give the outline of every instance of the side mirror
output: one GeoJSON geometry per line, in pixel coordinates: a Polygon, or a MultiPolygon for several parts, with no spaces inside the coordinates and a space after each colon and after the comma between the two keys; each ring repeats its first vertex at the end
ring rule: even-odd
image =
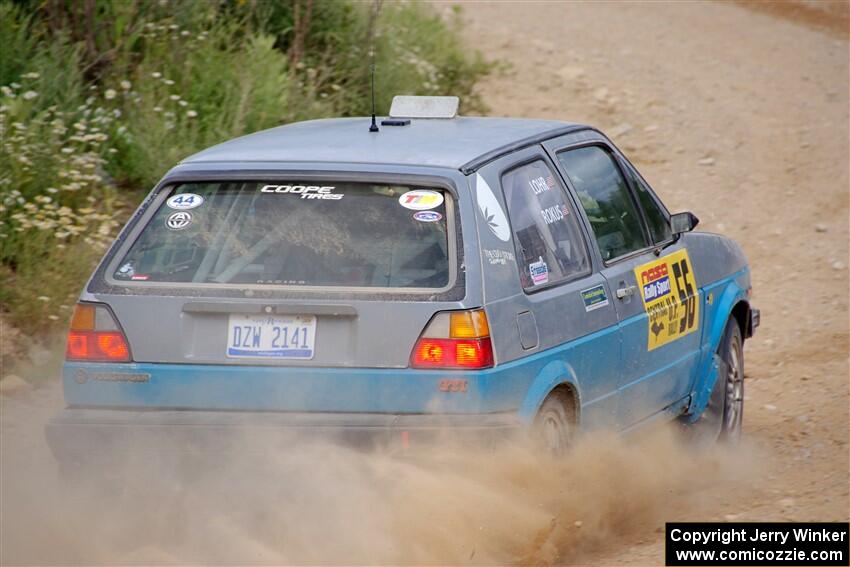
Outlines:
{"type": "Polygon", "coordinates": [[[670,220],[671,228],[673,235],[678,235],[683,233],[692,231],[699,223],[699,220],[692,212],[682,212],[671,215],[670,220]]]}

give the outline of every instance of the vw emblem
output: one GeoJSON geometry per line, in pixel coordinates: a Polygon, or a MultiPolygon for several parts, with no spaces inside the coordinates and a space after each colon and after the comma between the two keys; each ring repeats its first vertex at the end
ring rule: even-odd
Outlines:
{"type": "Polygon", "coordinates": [[[87,372],[82,369],[77,369],[74,373],[74,380],[79,384],[83,384],[87,382],[88,378],[87,372]]]}

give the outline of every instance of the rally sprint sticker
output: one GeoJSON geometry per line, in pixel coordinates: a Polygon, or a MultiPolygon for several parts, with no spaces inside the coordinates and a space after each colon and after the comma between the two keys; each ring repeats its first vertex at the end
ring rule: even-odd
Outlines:
{"type": "Polygon", "coordinates": [[[655,261],[636,267],[634,271],[639,290],[648,318],[648,339],[647,350],[651,351],[697,330],[699,326],[699,292],[687,250],[683,249],[655,261]]]}

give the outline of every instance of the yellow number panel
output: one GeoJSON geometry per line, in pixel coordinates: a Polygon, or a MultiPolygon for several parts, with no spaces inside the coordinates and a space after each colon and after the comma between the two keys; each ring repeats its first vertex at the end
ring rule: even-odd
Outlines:
{"type": "Polygon", "coordinates": [[[634,270],[637,283],[648,318],[648,343],[646,348],[650,351],[680,338],[696,330],[699,326],[699,294],[692,267],[687,251],[683,249],[651,262],[639,266],[634,270]]]}

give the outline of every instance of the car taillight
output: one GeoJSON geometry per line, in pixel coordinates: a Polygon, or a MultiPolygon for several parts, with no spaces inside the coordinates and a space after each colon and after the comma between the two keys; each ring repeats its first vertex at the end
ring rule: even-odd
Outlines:
{"type": "Polygon", "coordinates": [[[433,318],[416,343],[411,356],[411,365],[416,368],[465,369],[479,369],[493,366],[493,353],[486,313],[482,310],[439,313],[433,318]]]}
{"type": "Polygon", "coordinates": [[[76,305],[68,336],[66,351],[66,361],[130,362],[130,353],[128,343],[125,336],[107,307],[100,305],[81,303],[76,305]]]}

